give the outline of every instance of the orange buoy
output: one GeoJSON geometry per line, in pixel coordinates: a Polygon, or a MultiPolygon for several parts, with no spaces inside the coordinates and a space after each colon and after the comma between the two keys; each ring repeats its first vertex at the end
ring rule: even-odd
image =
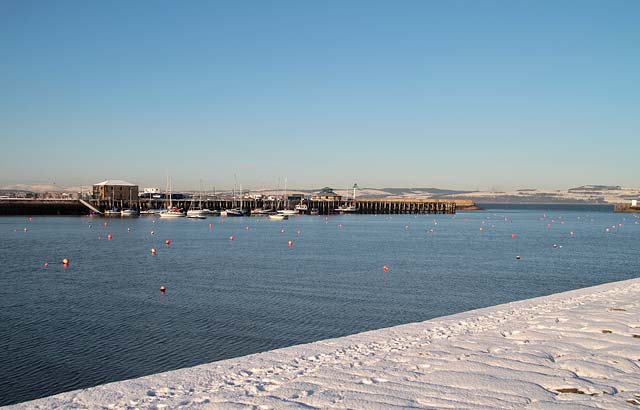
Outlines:
{"type": "Polygon", "coordinates": [[[383,266],[383,271],[386,272],[389,270],[389,267],[386,265],[383,266]]]}
{"type": "Polygon", "coordinates": [[[62,261],[63,265],[69,265],[70,262],[68,258],[64,258],[62,261]]]}
{"type": "Polygon", "coordinates": [[[171,241],[167,239],[166,241],[165,239],[165,243],[168,247],[171,243],[171,241]]]}
{"type": "Polygon", "coordinates": [[[160,291],[161,293],[165,293],[166,291],[166,287],[164,286],[160,286],[160,291]]]}
{"type": "Polygon", "coordinates": [[[234,239],[234,236],[230,236],[229,239],[230,241],[234,241],[235,237],[234,239]]]}
{"type": "Polygon", "coordinates": [[[108,234],[107,237],[108,240],[112,240],[113,237],[112,234],[108,234]]]}
{"type": "Polygon", "coordinates": [[[293,246],[293,241],[289,240],[288,242],[288,246],[291,247],[293,246]]]}
{"type": "Polygon", "coordinates": [[[511,234],[511,238],[514,239],[516,238],[516,234],[511,234]]]}
{"type": "Polygon", "coordinates": [[[156,255],[157,252],[155,248],[151,248],[151,250],[150,250],[152,255],[156,255]]]}

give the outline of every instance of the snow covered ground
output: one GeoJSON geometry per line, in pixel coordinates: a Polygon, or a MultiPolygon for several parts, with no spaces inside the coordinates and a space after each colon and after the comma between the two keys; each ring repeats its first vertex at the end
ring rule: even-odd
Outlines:
{"type": "Polygon", "coordinates": [[[69,408],[74,409],[168,409],[179,408],[212,409],[533,409],[545,410],[566,409],[640,409],[640,278],[472,311],[436,319],[242,357],[61,394],[9,407],[17,409],[69,408]]]}

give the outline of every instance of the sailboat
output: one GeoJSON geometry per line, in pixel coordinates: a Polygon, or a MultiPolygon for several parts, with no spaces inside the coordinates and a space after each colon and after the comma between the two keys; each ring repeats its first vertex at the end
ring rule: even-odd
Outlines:
{"type": "Polygon", "coordinates": [[[168,177],[169,193],[169,207],[165,210],[161,212],[159,216],[162,218],[182,217],[186,216],[184,212],[180,209],[176,207],[174,207],[172,203],[171,182],[169,178],[168,177]]]}
{"type": "Polygon", "coordinates": [[[350,206],[346,204],[342,206],[337,208],[337,210],[341,213],[357,213],[358,209],[355,202],[356,196],[356,190],[358,187],[356,182],[353,187],[353,200],[350,206]]]}
{"type": "MultiPolygon", "coordinates": [[[[234,184],[233,199],[232,208],[226,210],[226,216],[229,217],[240,217],[245,216],[245,212],[242,208],[243,202],[241,199],[241,207],[239,209],[236,205],[236,188],[237,180],[234,173],[234,184]]],[[[242,199],[242,191],[241,194],[240,192],[242,199]]]]}
{"type": "Polygon", "coordinates": [[[188,210],[186,214],[188,218],[201,219],[206,219],[206,217],[207,213],[202,208],[202,192],[200,192],[198,204],[197,206],[188,210]]]}
{"type": "Polygon", "coordinates": [[[278,214],[285,215],[294,215],[298,213],[298,211],[289,209],[289,203],[287,193],[287,179],[285,176],[285,180],[284,201],[284,209],[278,211],[278,214]]]}
{"type": "Polygon", "coordinates": [[[104,216],[120,216],[120,210],[118,210],[114,203],[115,189],[115,187],[113,187],[112,196],[109,197],[110,205],[110,209],[104,211],[104,216]]]}
{"type": "Polygon", "coordinates": [[[132,202],[131,193],[131,189],[129,186],[129,204],[130,208],[122,209],[120,213],[122,215],[121,216],[125,217],[138,216],[138,212],[135,208],[131,208],[132,202]]]}

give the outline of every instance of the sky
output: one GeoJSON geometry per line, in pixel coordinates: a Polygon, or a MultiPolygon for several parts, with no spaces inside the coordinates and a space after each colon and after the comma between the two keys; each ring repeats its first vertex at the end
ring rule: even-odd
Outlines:
{"type": "Polygon", "coordinates": [[[207,187],[232,188],[235,176],[244,189],[282,188],[286,176],[289,187],[307,189],[328,186],[343,188],[357,182],[360,187],[432,187],[461,189],[567,188],[588,183],[640,187],[640,2],[635,0],[470,1],[187,1],[60,1],[4,0],[0,2],[0,185],[29,184],[88,185],[106,179],[123,179],[145,186],[163,186],[169,174],[175,189],[197,189],[201,181],[207,187]]]}

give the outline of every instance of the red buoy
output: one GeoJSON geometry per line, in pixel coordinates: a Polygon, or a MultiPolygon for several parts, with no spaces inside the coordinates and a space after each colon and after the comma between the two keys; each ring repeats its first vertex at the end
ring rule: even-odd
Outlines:
{"type": "Polygon", "coordinates": [[[67,266],[67,264],[68,266],[70,262],[68,258],[64,258],[62,261],[63,265],[67,266]]]}
{"type": "Polygon", "coordinates": [[[113,238],[112,234],[108,234],[107,237],[108,240],[112,240],[112,236],[113,238]]]}
{"type": "Polygon", "coordinates": [[[247,226],[245,227],[246,231],[249,231],[251,229],[249,228],[251,227],[247,226]]]}
{"type": "Polygon", "coordinates": [[[160,286],[160,291],[161,293],[165,293],[166,291],[166,287],[164,286],[160,286]]]}
{"type": "Polygon", "coordinates": [[[235,237],[234,239],[234,236],[230,236],[229,239],[230,241],[234,241],[235,237]]]}
{"type": "Polygon", "coordinates": [[[30,217],[28,219],[30,223],[32,221],[32,217],[30,217]]]}
{"type": "Polygon", "coordinates": [[[384,264],[383,269],[384,272],[388,272],[389,268],[386,264],[385,266],[384,264]]]}
{"type": "Polygon", "coordinates": [[[516,238],[516,234],[511,234],[511,238],[514,239],[516,238]]]}
{"type": "Polygon", "coordinates": [[[165,243],[168,247],[171,243],[171,241],[167,239],[166,241],[165,239],[165,243]]]}
{"type": "Polygon", "coordinates": [[[44,267],[48,267],[49,263],[48,265],[48,262],[45,261],[44,263],[44,267]]]}
{"type": "Polygon", "coordinates": [[[157,252],[155,248],[151,248],[151,250],[150,250],[152,255],[156,255],[157,252]]]}
{"type": "Polygon", "coordinates": [[[212,223],[209,223],[209,229],[212,229],[212,223]]]}
{"type": "Polygon", "coordinates": [[[288,242],[288,246],[291,247],[293,246],[293,241],[289,240],[288,242]]]}

